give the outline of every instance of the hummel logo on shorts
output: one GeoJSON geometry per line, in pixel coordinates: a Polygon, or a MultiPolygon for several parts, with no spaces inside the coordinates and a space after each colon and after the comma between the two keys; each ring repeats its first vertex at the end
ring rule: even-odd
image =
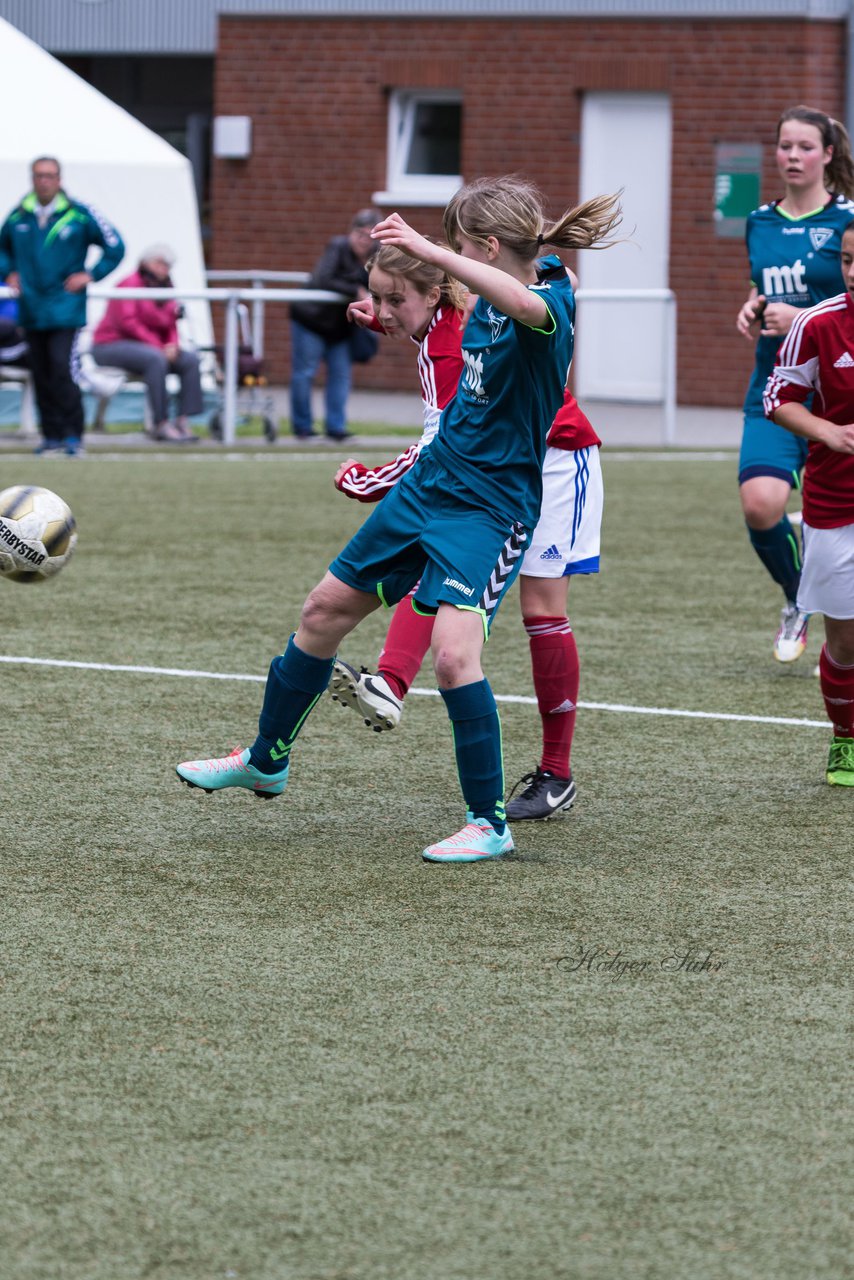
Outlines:
{"type": "Polygon", "coordinates": [[[557,547],[554,543],[548,550],[541,554],[540,559],[550,561],[563,560],[563,558],[559,552],[557,547]]]}
{"type": "Polygon", "coordinates": [[[834,362],[834,368],[849,368],[854,367],[854,359],[847,350],[834,362]]]}

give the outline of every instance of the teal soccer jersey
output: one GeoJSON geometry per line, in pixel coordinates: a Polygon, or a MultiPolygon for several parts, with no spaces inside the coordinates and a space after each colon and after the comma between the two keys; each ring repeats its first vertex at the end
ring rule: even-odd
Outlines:
{"type": "Polygon", "coordinates": [[[483,299],[479,299],[463,334],[462,350],[464,364],[457,394],[442,414],[439,430],[430,447],[432,456],[477,497],[478,501],[510,522],[517,521],[532,531],[538,521],[542,495],[542,472],[548,431],[561,404],[574,342],[575,297],[564,265],[552,254],[537,263],[537,283],[528,286],[544,299],[552,320],[543,330],[533,330],[504,314],[483,299]]]}
{"type": "MultiPolygon", "coordinates": [[[[846,225],[854,219],[854,204],[843,196],[832,197],[823,208],[800,219],[781,213],[776,202],[764,205],[750,214],[747,221],[746,240],[752,283],[767,300],[807,308],[844,291],[840,265],[841,235],[846,225]]],[[[762,419],[764,415],[762,398],[766,382],[773,370],[783,338],[775,336],[758,338],[754,370],[744,404],[745,417],[762,419]]]]}

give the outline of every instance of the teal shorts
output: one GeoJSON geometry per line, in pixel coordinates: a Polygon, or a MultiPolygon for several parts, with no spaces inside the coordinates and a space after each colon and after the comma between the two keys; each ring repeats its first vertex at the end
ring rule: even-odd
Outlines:
{"type": "Polygon", "coordinates": [[[808,453],[808,441],[790,432],[764,416],[745,415],[739,462],[738,484],[758,476],[771,476],[783,479],[794,488],[800,488],[800,476],[808,453]]]}
{"type": "Polygon", "coordinates": [[[486,635],[500,603],[519,571],[529,539],[527,529],[474,502],[472,493],[462,487],[446,469],[425,453],[380,503],[329,568],[333,576],[357,590],[376,595],[389,607],[404,598],[418,583],[413,605],[417,612],[433,614],[443,602],[481,614],[486,635]]]}

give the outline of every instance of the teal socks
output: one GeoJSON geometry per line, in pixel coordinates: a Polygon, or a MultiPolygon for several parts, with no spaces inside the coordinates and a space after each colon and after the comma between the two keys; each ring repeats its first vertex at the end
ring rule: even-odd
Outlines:
{"type": "Polygon", "coordinates": [[[297,647],[292,636],[283,655],[272,660],[269,670],[259,722],[259,732],[250,752],[250,763],[261,772],[270,774],[279,773],[287,767],[291,748],[304,722],[327,686],[332,672],[334,659],[317,659],[297,647]]]}
{"type": "Polygon", "coordinates": [[[440,690],[452,724],[457,767],[462,793],[467,806],[474,816],[486,818],[499,835],[504,833],[506,822],[504,799],[504,781],[500,722],[494,697],[487,680],[483,680],[450,690],[440,690]]]}

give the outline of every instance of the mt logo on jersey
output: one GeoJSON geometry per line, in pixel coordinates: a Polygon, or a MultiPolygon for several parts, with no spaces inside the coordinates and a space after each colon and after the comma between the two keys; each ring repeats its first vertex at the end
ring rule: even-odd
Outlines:
{"type": "Polygon", "coordinates": [[[808,287],[804,279],[805,265],[799,258],[792,265],[772,266],[764,268],[762,272],[762,293],[767,297],[771,298],[785,294],[808,294],[808,287]]]}

